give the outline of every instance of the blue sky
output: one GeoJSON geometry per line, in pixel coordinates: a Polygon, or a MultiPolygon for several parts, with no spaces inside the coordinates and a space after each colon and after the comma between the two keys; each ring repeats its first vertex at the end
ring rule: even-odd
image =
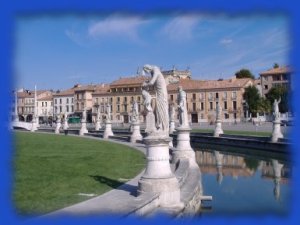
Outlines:
{"type": "Polygon", "coordinates": [[[243,15],[231,17],[221,14],[150,14],[146,15],[113,13],[115,14],[86,14],[46,15],[19,17],[16,23],[15,36],[14,67],[16,87],[32,89],[36,83],[39,89],[63,89],[71,87],[76,83],[88,84],[93,83],[107,83],[124,76],[132,76],[136,74],[137,68],[147,64],[155,64],[167,70],[174,66],[181,70],[190,67],[193,79],[208,79],[229,78],[237,71],[242,68],[250,69],[256,77],[261,72],[272,67],[275,62],[281,65],[289,64],[289,51],[291,47],[291,42],[289,38],[289,23],[288,18],[281,14],[266,15],[262,14],[243,15]]]}

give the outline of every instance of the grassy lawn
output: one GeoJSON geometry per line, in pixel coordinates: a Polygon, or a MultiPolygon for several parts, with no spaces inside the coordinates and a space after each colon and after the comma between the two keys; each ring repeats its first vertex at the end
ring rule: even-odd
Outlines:
{"type": "MultiPolygon", "coordinates": [[[[262,136],[269,137],[271,134],[271,132],[251,131],[242,131],[228,130],[224,130],[224,134],[240,135],[251,136],[262,136]]],[[[195,133],[213,133],[213,129],[193,129],[192,132],[195,133]]]]}
{"type": "Polygon", "coordinates": [[[126,146],[113,143],[77,137],[23,132],[15,132],[14,177],[14,185],[13,196],[17,211],[22,214],[41,214],[56,210],[90,198],[92,198],[78,193],[99,195],[119,186],[124,183],[129,179],[135,177],[145,166],[145,156],[140,152],[132,149],[126,146]]]}

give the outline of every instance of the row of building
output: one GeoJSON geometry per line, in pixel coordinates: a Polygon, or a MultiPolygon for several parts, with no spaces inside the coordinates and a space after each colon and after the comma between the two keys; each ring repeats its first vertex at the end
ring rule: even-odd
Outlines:
{"type": "MultiPolygon", "coordinates": [[[[290,86],[290,71],[288,67],[281,67],[266,71],[261,73],[259,80],[254,80],[249,78],[237,79],[235,76],[229,79],[209,80],[193,80],[189,69],[181,71],[174,69],[162,72],[168,84],[169,104],[173,104],[177,109],[177,92],[178,86],[182,86],[187,94],[187,104],[189,119],[191,123],[206,122],[210,122],[215,120],[215,110],[218,103],[223,109],[223,121],[239,121],[248,116],[244,106],[243,95],[245,88],[251,85],[256,85],[262,95],[266,94],[272,86],[281,85],[290,86]]],[[[87,118],[89,122],[94,122],[98,108],[105,119],[105,107],[108,102],[111,106],[111,121],[119,123],[129,123],[133,101],[137,101],[139,108],[141,121],[145,121],[145,114],[141,92],[142,83],[150,77],[139,75],[131,77],[126,77],[116,80],[109,84],[98,84],[82,85],[76,84],[70,89],[55,92],[47,90],[37,90],[37,113],[40,123],[45,123],[52,122],[58,114],[63,114],[67,113],[69,117],[80,118],[84,109],[87,109],[87,118]]],[[[34,113],[34,91],[21,89],[17,93],[17,112],[20,121],[31,121],[34,113]]]]}

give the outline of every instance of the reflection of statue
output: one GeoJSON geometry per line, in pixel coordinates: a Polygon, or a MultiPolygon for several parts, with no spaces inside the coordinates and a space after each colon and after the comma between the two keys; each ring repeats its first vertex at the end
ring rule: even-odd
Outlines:
{"type": "Polygon", "coordinates": [[[179,118],[179,122],[181,127],[187,127],[189,126],[188,121],[187,109],[186,100],[186,92],[184,91],[183,90],[181,86],[179,86],[178,89],[179,93],[178,94],[178,102],[179,118]]]}
{"type": "Polygon", "coordinates": [[[273,114],[275,118],[275,119],[279,119],[280,115],[279,110],[279,103],[281,102],[281,98],[278,99],[280,100],[275,99],[273,103],[273,114]]]}
{"type": "Polygon", "coordinates": [[[275,185],[273,190],[274,192],[274,196],[276,200],[279,200],[280,196],[280,189],[281,173],[282,169],[284,165],[278,162],[278,160],[276,160],[272,159],[271,161],[273,169],[274,175],[274,183],[275,185]]]}
{"type": "Polygon", "coordinates": [[[149,65],[145,65],[143,68],[144,71],[151,74],[151,78],[150,81],[147,81],[143,83],[143,87],[153,86],[156,96],[156,105],[155,109],[156,117],[156,125],[158,129],[158,131],[163,133],[168,136],[169,134],[169,126],[168,105],[168,97],[166,83],[164,77],[161,72],[159,68],[156,66],[149,65]]]}

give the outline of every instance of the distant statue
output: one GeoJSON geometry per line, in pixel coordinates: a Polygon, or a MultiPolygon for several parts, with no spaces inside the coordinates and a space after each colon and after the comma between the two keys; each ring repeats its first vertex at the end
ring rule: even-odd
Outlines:
{"type": "Polygon", "coordinates": [[[170,116],[170,120],[173,121],[175,120],[175,108],[173,104],[170,105],[170,111],[169,109],[170,114],[169,112],[170,116]]]}
{"type": "Polygon", "coordinates": [[[64,120],[67,121],[67,118],[68,116],[66,111],[64,114],[64,120]]]}
{"type": "Polygon", "coordinates": [[[280,118],[279,107],[279,103],[281,102],[281,98],[278,99],[280,100],[275,99],[273,103],[273,114],[275,118],[275,119],[279,119],[280,118]]]}
{"type": "Polygon", "coordinates": [[[82,113],[82,121],[86,121],[87,117],[86,113],[86,109],[84,109],[82,113]]]}
{"type": "Polygon", "coordinates": [[[97,110],[97,112],[96,121],[101,119],[100,107],[98,105],[97,110]]]}
{"type": "Polygon", "coordinates": [[[107,121],[108,119],[108,122],[111,118],[111,106],[108,102],[106,105],[107,121]]]}
{"type": "Polygon", "coordinates": [[[57,122],[61,122],[61,118],[60,114],[57,114],[56,118],[57,120],[57,122]]]}
{"type": "Polygon", "coordinates": [[[216,109],[216,120],[220,120],[221,118],[222,110],[222,106],[221,108],[220,104],[217,104],[216,109]]]}
{"type": "Polygon", "coordinates": [[[156,126],[158,129],[158,133],[162,133],[166,135],[167,137],[169,134],[169,129],[168,100],[168,96],[166,83],[165,79],[160,70],[159,67],[151,65],[145,65],[143,68],[144,71],[151,74],[151,78],[150,81],[145,81],[142,86],[145,87],[153,86],[154,88],[155,93],[156,97],[155,111],[156,117],[156,126]]]}
{"type": "Polygon", "coordinates": [[[184,91],[183,90],[181,86],[178,87],[178,91],[179,91],[177,100],[178,102],[179,120],[180,127],[187,127],[189,126],[188,119],[187,109],[186,98],[186,92],[184,91]]]}
{"type": "Polygon", "coordinates": [[[132,121],[134,122],[138,121],[139,112],[138,109],[138,104],[135,100],[132,105],[132,121]]]}

